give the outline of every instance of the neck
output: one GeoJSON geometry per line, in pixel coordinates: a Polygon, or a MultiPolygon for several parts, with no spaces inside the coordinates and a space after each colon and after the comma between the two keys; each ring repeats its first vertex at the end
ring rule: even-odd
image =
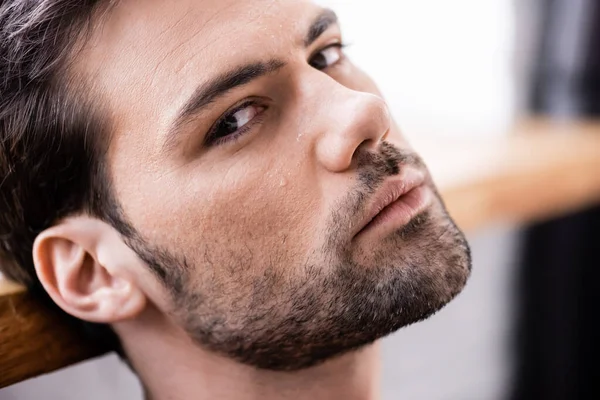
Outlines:
{"type": "Polygon", "coordinates": [[[228,399],[245,400],[254,399],[269,400],[273,399],[316,400],[337,398],[352,400],[374,400],[378,398],[378,382],[379,368],[378,345],[371,345],[328,361],[318,366],[295,372],[280,372],[261,370],[237,363],[229,359],[207,352],[191,341],[183,331],[172,326],[168,329],[157,329],[157,316],[151,317],[147,315],[134,322],[121,322],[114,327],[121,339],[125,350],[144,387],[147,400],[186,399],[200,400],[207,399],[228,399]]]}

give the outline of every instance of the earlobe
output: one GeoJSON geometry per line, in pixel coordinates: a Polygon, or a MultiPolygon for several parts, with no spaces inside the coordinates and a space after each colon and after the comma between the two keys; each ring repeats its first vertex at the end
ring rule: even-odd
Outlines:
{"type": "Polygon", "coordinates": [[[128,253],[128,249],[113,228],[102,222],[88,217],[72,217],[42,232],[34,241],[33,256],[36,272],[41,283],[55,303],[68,313],[80,319],[100,323],[110,323],[132,318],[141,312],[146,304],[146,296],[134,279],[135,275],[127,262],[135,262],[135,255],[128,253]],[[121,257],[109,257],[105,256],[107,247],[113,249],[121,257]],[[127,248],[114,249],[115,245],[127,248]]]}

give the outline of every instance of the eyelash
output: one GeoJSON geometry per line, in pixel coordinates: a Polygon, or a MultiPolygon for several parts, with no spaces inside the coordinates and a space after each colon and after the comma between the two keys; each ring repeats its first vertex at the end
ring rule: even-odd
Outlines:
{"type": "MultiPolygon", "coordinates": [[[[248,100],[224,114],[214,123],[206,137],[205,146],[209,147],[218,146],[238,139],[246,133],[256,124],[262,122],[264,114],[269,108],[265,105],[260,103],[256,100],[248,100]],[[263,107],[263,109],[249,122],[241,128],[226,136],[219,138],[215,137],[218,127],[227,119],[231,117],[240,111],[251,106],[263,107]]],[[[334,43],[324,47],[312,55],[309,61],[309,65],[311,60],[319,54],[331,48],[337,48],[341,50],[347,47],[347,44],[340,42],[338,43],[334,43]]],[[[334,67],[345,59],[343,52],[341,56],[342,57],[333,64],[320,71],[322,71],[334,67]]]]}

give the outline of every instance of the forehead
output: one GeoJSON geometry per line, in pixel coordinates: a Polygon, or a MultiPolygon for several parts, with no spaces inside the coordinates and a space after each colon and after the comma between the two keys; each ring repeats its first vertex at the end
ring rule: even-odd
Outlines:
{"type": "Polygon", "coordinates": [[[309,24],[321,8],[311,2],[303,0],[186,0],[170,1],[144,0],[121,0],[104,15],[75,62],[75,69],[90,81],[92,89],[109,103],[113,116],[122,129],[129,129],[151,119],[164,123],[180,104],[205,77],[216,75],[228,66],[282,55],[291,42],[301,41],[309,24]]]}

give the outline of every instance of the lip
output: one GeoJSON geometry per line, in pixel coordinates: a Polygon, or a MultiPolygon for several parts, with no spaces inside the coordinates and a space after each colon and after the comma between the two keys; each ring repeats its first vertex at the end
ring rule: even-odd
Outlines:
{"type": "Polygon", "coordinates": [[[384,235],[389,234],[407,224],[415,217],[426,209],[431,204],[431,192],[426,185],[426,176],[424,172],[414,169],[406,168],[401,176],[392,178],[385,181],[372,200],[364,219],[360,224],[360,228],[354,237],[360,237],[370,234],[384,235]]]}

